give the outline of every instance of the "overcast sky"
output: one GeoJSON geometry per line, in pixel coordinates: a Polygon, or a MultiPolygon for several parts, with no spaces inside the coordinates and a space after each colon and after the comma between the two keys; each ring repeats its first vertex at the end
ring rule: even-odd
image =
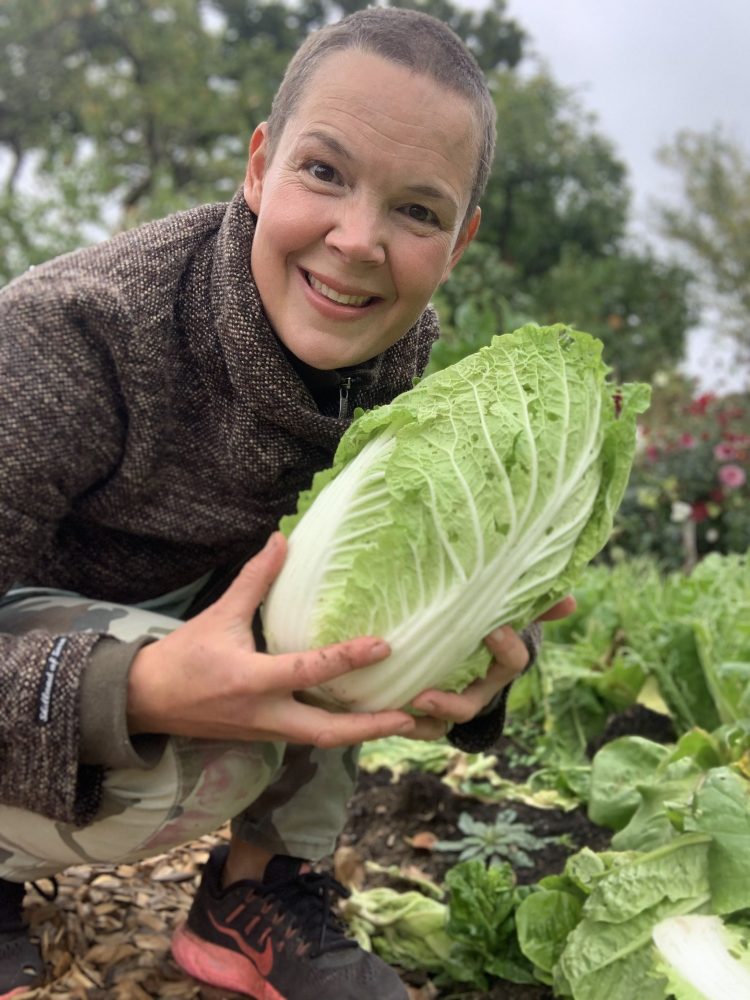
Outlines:
{"type": "MultiPolygon", "coordinates": [[[[544,59],[558,83],[574,87],[584,107],[597,114],[601,131],[609,138],[628,167],[634,194],[634,225],[637,232],[654,233],[652,203],[656,197],[666,198],[675,190],[676,176],[655,162],[655,150],[683,128],[707,130],[720,121],[750,151],[750,0],[508,0],[508,11],[531,36],[529,46],[544,59]]],[[[696,370],[707,365],[698,345],[694,345],[692,365],[696,370]]]]}

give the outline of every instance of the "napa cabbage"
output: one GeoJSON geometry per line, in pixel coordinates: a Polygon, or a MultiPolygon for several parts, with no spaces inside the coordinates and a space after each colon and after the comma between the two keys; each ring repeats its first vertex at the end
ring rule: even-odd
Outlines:
{"type": "Polygon", "coordinates": [[[459,691],[487,671],[490,657],[481,639],[499,624],[523,627],[569,592],[580,571],[606,543],[631,469],[636,439],[636,416],[648,406],[650,388],[644,384],[611,385],[599,340],[565,326],[540,327],[531,323],[425,379],[387,405],[359,413],[341,440],[331,468],[316,474],[310,490],[300,495],[297,512],[280,523],[290,542],[287,559],[266,600],[262,613],[268,649],[274,653],[307,649],[361,635],[381,635],[391,644],[392,654],[381,663],[346,675],[306,693],[313,701],[347,710],[373,710],[404,706],[427,686],[459,691]]]}
{"type": "Polygon", "coordinates": [[[668,996],[683,1000],[750,1000],[750,940],[746,928],[727,924],[717,915],[689,914],[666,918],[653,928],[652,937],[657,953],[656,969],[668,979],[668,996]]]}

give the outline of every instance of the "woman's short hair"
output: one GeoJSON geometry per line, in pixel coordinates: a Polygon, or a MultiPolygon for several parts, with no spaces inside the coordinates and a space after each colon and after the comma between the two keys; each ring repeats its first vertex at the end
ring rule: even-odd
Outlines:
{"type": "Polygon", "coordinates": [[[273,102],[268,120],[268,137],[271,155],[286,124],[295,111],[306,86],[321,62],[332,52],[353,49],[374,54],[428,76],[444,87],[466,98],[475,111],[479,133],[478,159],[464,225],[470,220],[487,184],[494,154],[496,131],[496,111],[484,76],[476,60],[455,32],[443,22],[428,14],[403,8],[371,7],[356,12],[309,35],[290,62],[273,102]]]}

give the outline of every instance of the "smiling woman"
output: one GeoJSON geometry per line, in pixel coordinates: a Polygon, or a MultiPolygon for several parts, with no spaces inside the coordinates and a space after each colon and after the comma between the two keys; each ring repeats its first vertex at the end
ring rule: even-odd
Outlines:
{"type": "MultiPolygon", "coordinates": [[[[230,846],[211,852],[187,921],[172,940],[179,966],[221,990],[288,1000],[407,1000],[397,972],[347,938],[332,916],[339,883],[308,865],[333,853],[356,777],[356,748],[360,743],[398,733],[488,749],[502,725],[504,691],[536,651],[535,633],[505,627],[485,640],[493,661],[484,678],[457,692],[422,690],[419,720],[402,710],[336,713],[307,703],[300,692],[388,658],[393,650],[379,633],[277,655],[260,646],[258,609],[286,558],[286,543],[275,528],[319,470],[329,465],[353,410],[382,410],[423,374],[439,327],[429,300],[474,237],[494,144],[494,104],[477,63],[452,30],[428,14],[375,6],[328,25],[302,44],[265,122],[253,133],[245,182],[228,203],[196,207],[39,266],[0,292],[0,711],[0,1000],[18,994],[43,967],[21,921],[22,881],[56,873],[70,864],[134,860],[215,829],[234,816],[230,846]]],[[[282,613],[293,621],[301,609],[292,601],[282,613]]]]}
{"type": "Polygon", "coordinates": [[[329,55],[315,72],[299,104],[271,150],[266,122],[253,133],[244,190],[247,204],[259,218],[250,264],[265,308],[280,339],[295,356],[316,369],[330,369],[362,363],[389,348],[417,321],[437,286],[446,279],[478,229],[479,209],[462,225],[470,201],[478,151],[478,126],[469,101],[431,79],[370,53],[352,50],[329,55]]]}

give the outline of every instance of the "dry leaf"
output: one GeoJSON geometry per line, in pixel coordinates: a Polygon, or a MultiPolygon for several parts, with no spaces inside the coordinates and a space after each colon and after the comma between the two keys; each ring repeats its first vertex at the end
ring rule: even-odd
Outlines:
{"type": "Polygon", "coordinates": [[[335,878],[346,887],[361,890],[365,881],[365,868],[363,859],[354,847],[342,846],[335,851],[333,861],[335,878]]]}
{"type": "Polygon", "coordinates": [[[435,834],[430,831],[420,831],[412,837],[406,837],[405,839],[408,844],[414,848],[418,849],[432,851],[439,838],[435,834]]]}

